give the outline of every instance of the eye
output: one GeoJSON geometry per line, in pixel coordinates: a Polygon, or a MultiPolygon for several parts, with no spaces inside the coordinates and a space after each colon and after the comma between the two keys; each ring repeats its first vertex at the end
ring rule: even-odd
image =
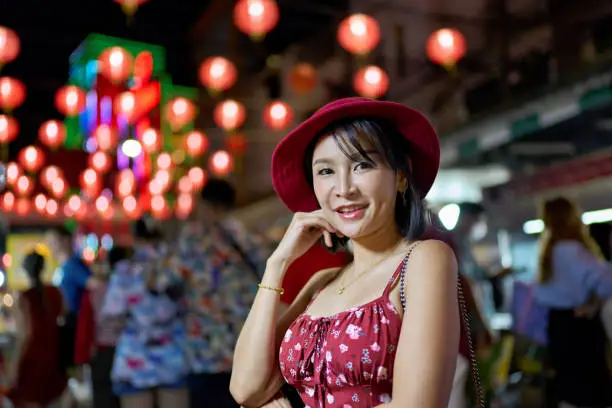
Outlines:
{"type": "Polygon", "coordinates": [[[326,175],[332,174],[332,170],[328,168],[322,168],[317,171],[317,175],[323,176],[326,175]]]}
{"type": "Polygon", "coordinates": [[[370,162],[367,162],[363,161],[365,162],[360,162],[355,165],[354,170],[359,170],[370,169],[375,167],[375,164],[370,162]]]}

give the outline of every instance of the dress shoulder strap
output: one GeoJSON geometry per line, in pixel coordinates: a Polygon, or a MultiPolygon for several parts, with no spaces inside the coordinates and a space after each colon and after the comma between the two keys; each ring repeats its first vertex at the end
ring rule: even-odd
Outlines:
{"type": "Polygon", "coordinates": [[[406,267],[410,257],[414,250],[422,241],[417,241],[410,246],[406,255],[398,266],[396,270],[387,284],[383,292],[383,296],[388,296],[399,276],[401,283],[400,294],[402,301],[402,306],[404,309],[404,285],[405,273],[406,267]]]}

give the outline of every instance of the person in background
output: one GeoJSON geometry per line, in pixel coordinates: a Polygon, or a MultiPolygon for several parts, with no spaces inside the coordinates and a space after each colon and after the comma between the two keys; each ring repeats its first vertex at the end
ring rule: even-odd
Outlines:
{"type": "MultiPolygon", "coordinates": [[[[63,366],[70,372],[74,366],[74,355],[78,314],[83,294],[86,289],[94,289],[99,281],[92,276],[90,269],[78,254],[73,251],[74,245],[73,234],[64,227],[56,227],[49,232],[47,240],[51,250],[59,265],[53,278],[53,282],[58,286],[64,297],[67,308],[67,312],[61,334],[62,339],[60,352],[63,366]]],[[[79,377],[79,373],[72,373],[79,377]]]]}
{"type": "Polygon", "coordinates": [[[222,179],[210,179],[203,189],[192,219],[186,223],[179,235],[179,251],[178,256],[181,267],[188,274],[190,282],[188,293],[189,309],[187,317],[188,339],[192,374],[190,378],[191,406],[195,408],[208,407],[222,408],[238,406],[229,392],[234,345],[253,301],[257,288],[257,283],[264,268],[269,247],[252,234],[238,221],[232,218],[230,212],[236,204],[236,191],[232,184],[222,179]]]}
{"type": "Polygon", "coordinates": [[[486,236],[487,226],[486,215],[484,207],[477,203],[466,202],[459,204],[460,212],[458,222],[452,232],[456,246],[455,250],[459,263],[459,268],[463,276],[470,280],[476,297],[481,299],[482,311],[487,321],[500,308],[503,303],[502,279],[512,272],[510,268],[489,268],[482,265],[476,260],[473,249],[474,242],[486,236]]]}
{"type": "Polygon", "coordinates": [[[588,232],[581,219],[581,213],[575,204],[567,198],[559,197],[545,202],[541,210],[541,217],[544,223],[545,229],[541,237],[537,284],[534,289],[534,297],[537,302],[549,308],[547,333],[550,364],[554,370],[557,395],[560,402],[574,406],[596,408],[608,406],[610,401],[610,373],[606,363],[607,341],[598,311],[594,316],[577,314],[576,310],[587,303],[594,295],[602,299],[612,298],[612,266],[605,262],[597,245],[588,232]]]}
{"type": "Polygon", "coordinates": [[[66,388],[67,380],[60,363],[60,359],[58,354],[60,338],[57,322],[65,313],[64,304],[61,293],[55,287],[44,284],[40,278],[46,265],[43,256],[35,252],[30,252],[24,258],[23,267],[31,282],[31,287],[18,297],[16,305],[17,315],[17,333],[18,337],[14,363],[9,373],[9,381],[12,385],[9,389],[8,396],[17,408],[43,408],[59,399],[66,388]]]}
{"type": "Polygon", "coordinates": [[[122,408],[174,408],[190,406],[186,380],[189,370],[184,346],[186,341],[183,317],[185,306],[181,288],[183,280],[168,261],[162,242],[161,232],[151,221],[142,219],[134,224],[134,253],[131,258],[117,263],[111,276],[105,300],[102,307],[101,318],[122,318],[126,323],[117,343],[111,375],[114,393],[120,397],[122,408]]]}
{"type": "Polygon", "coordinates": [[[80,365],[90,364],[93,396],[93,408],[119,408],[119,400],[113,392],[110,375],[114,358],[116,343],[123,329],[123,320],[110,318],[102,319],[101,310],[106,297],[108,287],[107,282],[118,262],[130,258],[130,249],[122,247],[113,247],[108,254],[108,265],[101,265],[100,284],[94,289],[86,291],[83,295],[78,319],[75,352],[75,364],[80,365]]]}

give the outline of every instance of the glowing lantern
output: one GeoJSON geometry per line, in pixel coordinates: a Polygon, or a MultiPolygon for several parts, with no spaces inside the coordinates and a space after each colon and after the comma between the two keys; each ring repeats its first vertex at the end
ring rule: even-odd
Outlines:
{"type": "Polygon", "coordinates": [[[169,211],[167,203],[164,197],[160,195],[155,195],[151,197],[150,206],[151,212],[154,217],[158,219],[166,219],[169,215],[169,211]]]}
{"type": "Polygon", "coordinates": [[[122,116],[128,123],[132,123],[136,105],[136,101],[135,96],[132,92],[126,91],[117,96],[115,103],[115,113],[122,116]]]}
{"type": "Polygon", "coordinates": [[[246,145],[247,145],[245,137],[242,133],[238,133],[234,134],[228,135],[226,142],[226,146],[229,151],[236,154],[243,154],[246,150],[246,145]]]}
{"type": "Polygon", "coordinates": [[[180,194],[177,199],[175,205],[175,212],[176,216],[180,219],[187,219],[193,210],[194,208],[194,201],[193,197],[189,194],[180,194]]]}
{"type": "Polygon", "coordinates": [[[66,194],[67,188],[66,182],[61,178],[57,178],[52,182],[51,187],[51,191],[54,197],[59,198],[63,197],[66,194]]]}
{"type": "Polygon", "coordinates": [[[205,171],[199,167],[193,167],[188,170],[187,176],[191,184],[193,190],[199,190],[203,188],[207,180],[207,176],[205,171]]]}
{"type": "Polygon", "coordinates": [[[95,205],[98,212],[102,214],[108,210],[110,206],[110,202],[109,199],[105,196],[103,195],[98,197],[95,201],[95,205]]]}
{"type": "Polygon", "coordinates": [[[16,79],[8,77],[2,77],[0,80],[0,108],[10,111],[20,106],[24,102],[26,93],[24,84],[20,81],[16,79]]]}
{"type": "Polygon", "coordinates": [[[44,165],[45,159],[44,153],[38,147],[32,146],[28,146],[20,151],[19,157],[19,161],[23,168],[31,172],[35,172],[41,168],[44,165]]]}
{"type": "Polygon", "coordinates": [[[239,0],[234,7],[233,15],[233,19],[238,29],[248,35],[255,40],[260,40],[277,25],[279,18],[279,12],[277,4],[274,0],[239,0]]]}
{"type": "Polygon", "coordinates": [[[208,138],[202,132],[196,131],[191,131],[187,136],[185,140],[186,149],[188,154],[193,157],[198,157],[202,155],[208,148],[209,144],[208,138]]]}
{"type": "Polygon", "coordinates": [[[287,128],[291,123],[293,119],[293,111],[289,105],[281,101],[275,101],[266,106],[264,110],[264,114],[263,118],[268,127],[275,130],[283,130],[287,128]]]}
{"type": "Polygon", "coordinates": [[[246,119],[246,108],[240,103],[233,100],[227,100],[218,104],[213,111],[213,119],[218,126],[227,131],[231,131],[236,129],[243,125],[246,119]]]}
{"type": "Polygon", "coordinates": [[[19,177],[22,173],[22,171],[20,167],[17,163],[13,162],[9,162],[6,166],[6,176],[7,184],[12,186],[16,183],[19,177]]]}
{"type": "Polygon", "coordinates": [[[47,201],[47,197],[43,194],[38,194],[34,199],[34,206],[39,213],[43,214],[45,213],[47,201]]]}
{"type": "Polygon", "coordinates": [[[153,72],[153,63],[154,65],[153,57],[151,53],[147,51],[141,51],[136,57],[134,61],[134,70],[133,75],[137,88],[148,82],[153,72]]]}
{"type": "Polygon", "coordinates": [[[121,6],[123,12],[129,17],[133,16],[137,10],[139,6],[148,1],[149,0],[115,0],[115,2],[119,3],[121,6]]]}
{"type": "Polygon", "coordinates": [[[368,53],[374,49],[378,44],[381,36],[378,22],[373,18],[364,14],[353,14],[341,22],[338,29],[337,36],[340,45],[349,52],[356,55],[363,55],[368,53]]]}
{"type": "Polygon", "coordinates": [[[89,167],[95,170],[99,173],[104,173],[108,171],[112,166],[112,162],[108,154],[102,151],[98,151],[93,154],[89,156],[89,167]]]}
{"type": "Polygon", "coordinates": [[[232,87],[236,81],[237,77],[237,69],[233,63],[227,59],[222,57],[210,57],[203,61],[199,69],[199,78],[202,84],[208,89],[213,92],[219,92],[224,91],[232,87]]]}
{"type": "Polygon", "coordinates": [[[426,43],[426,52],[431,61],[447,68],[453,67],[465,54],[467,46],[465,38],[458,30],[446,28],[443,28],[431,34],[426,43]]]}
{"type": "Polygon", "coordinates": [[[370,98],[378,98],[382,96],[387,92],[389,85],[389,79],[387,74],[380,68],[376,66],[370,65],[356,72],[353,79],[353,86],[355,90],[359,95],[370,98]]]}
{"type": "Polygon", "coordinates": [[[94,132],[94,137],[97,143],[99,149],[104,151],[108,151],[114,148],[117,144],[118,140],[118,136],[116,131],[108,125],[102,124],[97,127],[94,132]]]}
{"type": "Polygon", "coordinates": [[[181,96],[170,101],[165,110],[165,115],[173,130],[177,131],[192,121],[195,116],[195,108],[193,103],[189,100],[181,96]]]}
{"type": "Polygon", "coordinates": [[[100,54],[99,61],[100,73],[113,83],[117,84],[127,80],[132,72],[133,63],[133,59],[130,53],[123,48],[118,46],[114,46],[107,49],[100,54]]]}
{"type": "Polygon", "coordinates": [[[86,95],[84,91],[76,86],[71,85],[60,88],[55,95],[55,104],[59,112],[66,116],[74,116],[82,112],[86,106],[86,95]]]}
{"type": "Polygon", "coordinates": [[[137,202],[136,198],[130,195],[124,198],[122,202],[123,211],[128,217],[132,219],[137,219],[141,217],[142,211],[138,201],[137,202]]]}
{"type": "Polygon", "coordinates": [[[233,161],[231,155],[225,151],[221,150],[216,152],[211,156],[209,166],[211,170],[215,175],[219,176],[223,176],[228,174],[232,171],[233,167],[233,161]]]}
{"type": "Polygon", "coordinates": [[[157,159],[157,165],[159,169],[167,170],[171,168],[173,163],[172,158],[170,154],[164,152],[159,155],[157,159]]]}
{"type": "Polygon", "coordinates": [[[41,179],[42,177],[41,183],[50,190],[54,181],[59,178],[63,178],[62,171],[56,166],[49,166],[44,168],[41,172],[41,179]]]}
{"type": "Polygon", "coordinates": [[[91,196],[96,195],[100,191],[101,187],[101,182],[100,178],[98,174],[94,169],[88,168],[81,173],[80,181],[80,185],[81,189],[91,196]]]}
{"type": "Polygon", "coordinates": [[[60,147],[64,143],[66,136],[66,129],[64,123],[56,120],[49,120],[42,124],[39,130],[39,138],[42,143],[47,146],[53,149],[60,147]]]}
{"type": "Polygon", "coordinates": [[[12,211],[15,203],[15,197],[13,193],[9,191],[9,192],[4,193],[2,197],[2,207],[4,211],[8,212],[12,211]]]}
{"type": "Polygon", "coordinates": [[[27,176],[25,175],[20,175],[16,183],[16,190],[20,196],[26,196],[31,194],[34,188],[34,184],[32,180],[27,176]]]}
{"type": "Polygon", "coordinates": [[[185,176],[181,177],[178,182],[177,185],[177,191],[182,194],[188,194],[192,193],[194,189],[193,184],[189,176],[185,175],[185,176]]]}
{"type": "Polygon", "coordinates": [[[82,205],[82,201],[81,199],[78,195],[75,194],[71,195],[67,202],[67,204],[69,208],[73,213],[76,213],[81,209],[82,205]]]}
{"type": "Polygon", "coordinates": [[[18,215],[23,216],[27,215],[30,211],[31,207],[31,202],[28,198],[24,197],[20,197],[22,198],[17,199],[16,203],[15,210],[18,215]]]}
{"type": "Polygon", "coordinates": [[[3,65],[12,61],[19,55],[20,49],[20,42],[19,38],[16,33],[12,30],[6,27],[0,26],[0,67],[3,65]]]}
{"type": "Polygon", "coordinates": [[[58,203],[53,199],[48,199],[45,208],[47,215],[52,217],[57,215],[58,207],[58,203]]]}
{"type": "Polygon", "coordinates": [[[115,192],[116,190],[117,195],[121,197],[125,197],[133,193],[135,186],[136,179],[131,169],[123,169],[118,175],[116,179],[115,192]]]}
{"type": "Polygon", "coordinates": [[[0,115],[0,143],[9,143],[15,139],[19,132],[19,125],[16,119],[11,116],[5,115],[0,115]]]}
{"type": "Polygon", "coordinates": [[[317,71],[311,64],[305,63],[297,63],[289,72],[288,80],[291,87],[297,94],[304,94],[309,92],[317,85],[317,71]]]}
{"type": "Polygon", "coordinates": [[[144,150],[148,153],[154,153],[158,151],[161,147],[161,135],[156,129],[152,128],[148,128],[142,132],[141,137],[141,142],[144,150]]]}

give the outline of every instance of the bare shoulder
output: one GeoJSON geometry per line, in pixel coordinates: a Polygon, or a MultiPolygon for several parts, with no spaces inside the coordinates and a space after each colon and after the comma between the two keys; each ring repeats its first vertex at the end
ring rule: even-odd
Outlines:
{"type": "Polygon", "coordinates": [[[426,279],[434,277],[439,278],[452,278],[456,277],[457,271],[457,262],[455,254],[452,248],[447,244],[439,240],[432,239],[420,242],[411,255],[407,268],[413,268],[424,271],[425,270],[429,273],[407,274],[410,276],[414,276],[420,279],[426,279]]]}

